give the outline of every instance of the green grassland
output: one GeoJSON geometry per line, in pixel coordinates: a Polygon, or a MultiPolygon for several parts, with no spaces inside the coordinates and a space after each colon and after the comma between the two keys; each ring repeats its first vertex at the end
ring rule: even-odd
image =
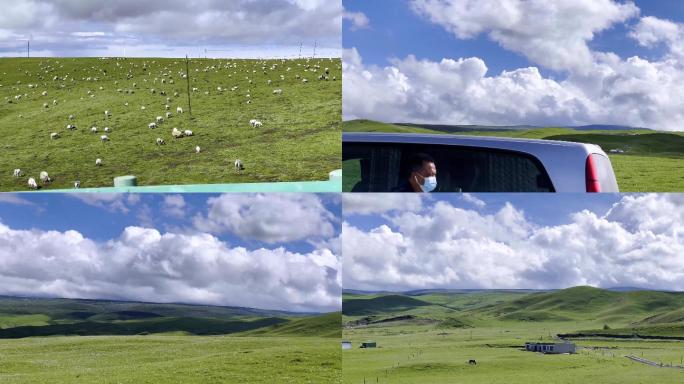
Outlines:
{"type": "Polygon", "coordinates": [[[345,295],[343,302],[343,339],[353,342],[353,348],[342,352],[344,383],[462,383],[522,383],[531,382],[574,383],[590,382],[611,383],[671,383],[684,381],[684,369],[654,367],[634,362],[623,356],[632,355],[660,363],[679,365],[684,362],[684,341],[676,339],[684,336],[684,319],[681,315],[684,304],[684,293],[674,293],[645,291],[618,292],[586,287],[578,287],[557,291],[462,291],[434,293],[373,295],[369,300],[356,295],[345,295]],[[577,344],[579,353],[572,355],[547,355],[522,351],[526,341],[557,341],[557,334],[585,333],[571,340],[577,344]],[[367,340],[377,341],[378,348],[360,349],[359,344],[367,340]],[[633,338],[634,333],[642,336],[657,335],[666,339],[633,338]],[[475,359],[478,365],[468,365],[469,359],[475,359]]]}
{"type": "Polygon", "coordinates": [[[622,154],[609,154],[621,192],[678,192],[684,190],[684,133],[650,131],[646,130],[606,130],[584,131],[567,128],[550,128],[507,130],[485,130],[463,128],[450,130],[446,127],[425,127],[390,124],[365,120],[343,122],[343,131],[348,132],[382,132],[440,134],[451,133],[461,135],[493,136],[538,139],[570,141],[597,144],[607,152],[611,149],[621,149],[626,152],[622,154]]]}
{"type": "Polygon", "coordinates": [[[54,58],[6,59],[0,60],[0,190],[26,190],[28,177],[38,178],[40,171],[47,171],[54,182],[40,188],[72,188],[74,181],[80,180],[83,188],[111,186],[113,177],[130,174],[137,175],[139,185],[162,185],[327,180],[329,171],[340,168],[341,64],[339,59],[261,60],[191,59],[189,65],[192,102],[192,120],[188,108],[184,59],[136,59],[54,58]],[[170,135],[173,127],[193,131],[194,136],[175,139],[170,135]],[[148,128],[148,124],[168,112],[173,114],[155,129],[148,128]],[[100,138],[105,127],[110,127],[109,142],[101,143],[100,138]],[[233,162],[241,158],[245,168],[241,173],[236,172],[233,162]],[[263,122],[262,128],[253,128],[249,123],[252,118],[263,122]],[[23,170],[20,178],[11,177],[15,167],[23,170]],[[325,68],[329,69],[328,80],[318,80],[325,68]],[[77,130],[66,130],[67,124],[76,124],[77,130]],[[165,140],[166,145],[155,145],[158,137],[165,140]],[[50,139],[51,132],[59,133],[60,139],[50,139]],[[98,157],[104,162],[100,168],[94,164],[98,157]],[[282,95],[272,94],[275,89],[282,89],[282,95]],[[94,125],[98,128],[97,134],[89,131],[94,125]],[[200,146],[202,153],[195,153],[195,146],[200,146]],[[112,112],[110,118],[105,117],[105,110],[112,112]],[[175,113],[180,105],[185,113],[175,113]]]}
{"type": "Polygon", "coordinates": [[[341,383],[340,326],[340,313],[317,315],[245,308],[87,300],[49,299],[33,299],[0,297],[0,382],[7,383],[221,383],[249,382],[254,383],[341,383]]]}
{"type": "Polygon", "coordinates": [[[289,337],[181,336],[167,335],[162,336],[102,336],[33,338],[16,340],[3,340],[0,344],[0,382],[7,383],[235,383],[341,383],[339,340],[313,337],[289,337]]]}

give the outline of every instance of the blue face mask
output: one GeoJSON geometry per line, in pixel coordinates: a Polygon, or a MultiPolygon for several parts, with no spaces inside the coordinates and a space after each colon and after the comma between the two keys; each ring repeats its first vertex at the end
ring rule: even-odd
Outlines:
{"type": "Polygon", "coordinates": [[[425,177],[422,187],[423,192],[427,193],[431,192],[436,189],[437,185],[437,180],[435,176],[425,177]]]}

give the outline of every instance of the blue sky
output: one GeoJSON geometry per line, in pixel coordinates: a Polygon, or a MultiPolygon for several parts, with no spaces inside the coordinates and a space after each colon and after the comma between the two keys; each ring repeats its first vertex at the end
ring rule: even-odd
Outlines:
{"type": "Polygon", "coordinates": [[[403,58],[410,54],[435,61],[445,58],[453,58],[475,56],[488,58],[487,63],[490,70],[497,73],[504,69],[512,69],[530,65],[524,57],[504,50],[483,36],[470,40],[457,40],[448,32],[439,26],[425,20],[416,14],[409,8],[407,0],[374,1],[360,0],[343,0],[345,11],[354,12],[363,12],[370,20],[370,28],[354,29],[352,24],[347,20],[343,23],[343,48],[356,47],[363,57],[364,62],[381,66],[388,65],[391,58],[403,58]]]}
{"type": "Polygon", "coordinates": [[[339,194],[108,194],[0,194],[0,295],[195,303],[285,310],[301,312],[328,312],[340,310],[341,302],[340,247],[341,205],[339,194]]]}
{"type": "MultiPolygon", "coordinates": [[[[194,231],[192,219],[196,216],[206,213],[208,199],[219,196],[218,194],[182,194],[185,204],[185,214],[181,217],[171,215],[166,212],[164,204],[165,194],[141,194],[134,197],[140,200],[134,204],[127,202],[125,197],[120,198],[122,207],[115,206],[110,202],[94,202],[89,204],[71,194],[26,194],[16,194],[27,204],[10,204],[0,199],[0,222],[14,229],[37,229],[45,231],[53,230],[58,231],[76,230],[88,238],[103,241],[118,237],[127,226],[139,226],[155,228],[162,232],[169,231],[194,231]]],[[[215,236],[233,246],[244,246],[249,248],[270,247],[275,246],[252,238],[242,238],[230,232],[215,233],[215,236]]],[[[294,241],[275,245],[284,245],[287,249],[297,252],[309,252],[316,247],[306,241],[294,241]]],[[[341,206],[338,199],[325,195],[321,196],[325,208],[336,215],[340,215],[341,206]]],[[[340,221],[332,221],[337,233],[340,228],[340,221]]]]}
{"type": "MultiPolygon", "coordinates": [[[[355,28],[348,19],[343,24],[343,48],[356,47],[366,63],[382,66],[388,65],[391,58],[403,58],[412,53],[416,57],[437,61],[443,58],[478,57],[485,59],[489,70],[488,75],[495,75],[505,70],[511,71],[523,67],[536,65],[522,55],[506,50],[483,34],[471,39],[459,40],[443,28],[418,15],[410,9],[409,0],[374,1],[361,0],[343,0],[343,6],[347,12],[363,12],[370,20],[370,28],[355,28]]],[[[665,50],[663,46],[651,49],[640,46],[627,36],[629,28],[639,20],[635,19],[625,24],[617,24],[612,28],[602,32],[589,44],[591,48],[600,51],[611,51],[624,58],[636,55],[648,58],[661,57],[665,50]]],[[[680,22],[684,22],[684,7],[680,0],[635,1],[642,14],[680,22]]],[[[555,71],[539,68],[545,77],[564,78],[563,74],[555,71]]]]}

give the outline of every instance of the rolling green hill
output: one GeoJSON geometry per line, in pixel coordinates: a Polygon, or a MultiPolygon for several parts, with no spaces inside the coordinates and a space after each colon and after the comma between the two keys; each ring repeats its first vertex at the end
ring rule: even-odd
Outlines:
{"type": "Polygon", "coordinates": [[[498,383],[521,384],[540,381],[569,384],[592,382],[612,384],[637,384],[651,381],[672,383],[681,381],[682,370],[668,367],[673,364],[679,365],[684,357],[684,322],[681,317],[684,306],[684,293],[630,290],[625,291],[607,290],[588,287],[576,287],[551,291],[487,291],[422,292],[415,296],[404,293],[369,294],[365,300],[362,293],[343,296],[344,321],[343,338],[352,342],[352,348],[343,351],[344,382],[351,384],[365,382],[414,384],[423,383],[446,384],[456,381],[475,384],[498,383]],[[524,347],[526,342],[561,342],[561,337],[577,345],[577,353],[556,355],[527,352],[524,347]],[[664,365],[655,367],[633,362],[627,355],[640,357],[664,365]],[[369,340],[376,342],[377,348],[359,348],[360,343],[369,340]],[[348,315],[347,302],[353,303],[353,315],[348,315]],[[389,296],[388,302],[401,305],[386,305],[384,296],[389,296]],[[476,360],[477,364],[469,364],[469,360],[476,360]]]}
{"type": "Polygon", "coordinates": [[[164,185],[328,180],[328,172],[340,168],[341,59],[262,60],[190,59],[189,65],[192,120],[188,106],[188,87],[185,76],[186,64],[184,59],[144,58],[1,58],[0,63],[0,168],[0,191],[27,190],[28,177],[34,177],[43,189],[72,188],[77,179],[83,187],[111,187],[115,176],[137,175],[138,185],[164,185]],[[192,130],[193,136],[174,139],[170,133],[175,126],[181,131],[192,130]],[[41,171],[48,172],[53,181],[42,185],[38,179],[41,171]],[[242,159],[244,171],[238,173],[233,165],[236,159],[242,159]],[[165,120],[153,129],[147,127],[159,116],[165,120]],[[264,126],[256,129],[249,124],[252,119],[260,120],[264,126]],[[22,177],[13,178],[13,169],[22,169],[22,177]],[[318,80],[328,67],[328,80],[318,80]],[[165,145],[156,145],[156,138],[165,139],[165,145]],[[110,140],[101,143],[101,134],[106,134],[110,140]],[[102,159],[102,166],[95,166],[96,158],[102,159]],[[66,129],[68,124],[77,126],[75,130],[66,129]],[[57,133],[59,138],[51,140],[51,133],[57,133]],[[185,113],[176,113],[179,106],[185,113]]]}
{"type": "Polygon", "coordinates": [[[257,335],[280,336],[303,335],[310,337],[322,337],[341,338],[341,312],[336,312],[318,316],[292,320],[288,322],[280,322],[270,326],[262,328],[249,332],[245,332],[245,335],[257,335]]]}
{"type": "Polygon", "coordinates": [[[545,293],[534,294],[487,309],[485,313],[490,313],[503,319],[535,321],[548,320],[589,320],[624,323],[636,323],[651,317],[651,323],[657,322],[658,317],[653,314],[663,314],[680,309],[684,306],[684,294],[668,292],[645,291],[616,292],[590,287],[575,287],[567,289],[545,293]]]}
{"type": "Polygon", "coordinates": [[[282,332],[272,332],[274,336],[280,333],[290,336],[300,335],[318,337],[335,329],[339,333],[339,320],[333,328],[333,315],[320,316],[288,312],[235,307],[224,307],[200,305],[164,304],[99,300],[53,299],[0,297],[0,339],[40,336],[71,335],[89,336],[98,335],[130,335],[176,333],[195,335],[231,334],[278,326],[282,327],[282,332]]]}
{"type": "Polygon", "coordinates": [[[6,339],[42,336],[74,336],[123,335],[158,334],[177,332],[185,334],[204,335],[231,334],[288,322],[288,320],[277,318],[266,318],[252,321],[240,320],[230,320],[199,318],[161,318],[163,319],[114,322],[104,322],[90,321],[61,324],[34,326],[22,326],[0,329],[0,339],[6,339]]]}
{"type": "Polygon", "coordinates": [[[490,129],[467,128],[454,126],[427,126],[390,124],[366,120],[343,121],[343,132],[381,132],[404,133],[447,134],[509,137],[568,141],[598,144],[608,153],[610,149],[620,149],[626,151],[621,154],[609,154],[621,192],[678,192],[684,190],[684,132],[662,132],[638,129],[585,131],[568,128],[490,129]]]}
{"type": "MultiPolygon", "coordinates": [[[[437,323],[480,324],[496,322],[521,322],[540,323],[551,322],[613,324],[613,328],[662,326],[667,325],[678,323],[684,324],[684,293],[638,290],[622,292],[583,286],[553,291],[483,291],[448,293],[428,293],[415,297],[395,294],[371,295],[369,299],[358,298],[362,295],[345,296],[343,303],[343,313],[348,324],[378,324],[391,319],[399,319],[418,323],[422,320],[433,320],[437,323]]],[[[674,331],[679,331],[679,327],[671,327],[674,331]]]]}
{"type": "Polygon", "coordinates": [[[369,315],[374,314],[388,312],[397,312],[404,311],[418,307],[431,305],[429,303],[406,296],[398,295],[385,295],[379,297],[368,299],[352,299],[344,300],[343,305],[343,314],[349,316],[369,315]]]}

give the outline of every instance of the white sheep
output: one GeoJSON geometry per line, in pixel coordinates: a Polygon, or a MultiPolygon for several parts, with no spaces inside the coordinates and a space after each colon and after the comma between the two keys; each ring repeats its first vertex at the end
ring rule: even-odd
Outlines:
{"type": "Polygon", "coordinates": [[[282,89],[275,89],[274,91],[273,89],[273,94],[280,95],[282,94],[282,89]]]}
{"type": "Polygon", "coordinates": [[[68,119],[70,120],[74,120],[75,118],[75,116],[73,115],[69,115],[68,119]]]}
{"type": "Polygon", "coordinates": [[[176,111],[177,111],[178,114],[182,114],[183,113],[183,109],[181,107],[177,107],[176,111]]]}
{"type": "Polygon", "coordinates": [[[157,116],[156,118],[156,122],[158,123],[162,123],[164,120],[165,119],[161,116],[157,116]]]}
{"type": "Polygon", "coordinates": [[[185,130],[184,133],[185,136],[193,136],[193,131],[189,130],[185,130]]]}
{"type": "Polygon", "coordinates": [[[17,178],[21,176],[21,169],[14,169],[13,176],[13,177],[17,178]]]}
{"type": "Polygon", "coordinates": [[[80,187],[80,181],[75,181],[74,183],[74,187],[75,189],[79,189],[80,187]]]}
{"type": "Polygon", "coordinates": [[[59,138],[60,137],[58,133],[54,132],[52,134],[51,132],[50,138],[54,140],[55,139],[59,138]]]}
{"type": "Polygon", "coordinates": [[[148,124],[148,126],[150,129],[157,128],[157,124],[153,122],[153,123],[148,124]]]}
{"type": "Polygon", "coordinates": [[[34,189],[34,190],[38,188],[38,186],[35,179],[32,177],[28,179],[28,186],[30,189],[34,189]]]}
{"type": "Polygon", "coordinates": [[[237,172],[240,172],[245,169],[244,168],[243,162],[240,159],[236,159],[234,163],[234,166],[237,172]]]}
{"type": "Polygon", "coordinates": [[[253,125],[254,128],[258,128],[262,127],[263,123],[262,125],[262,122],[258,121],[256,121],[253,125]]]}
{"type": "Polygon", "coordinates": [[[92,132],[90,133],[97,133],[98,129],[96,126],[92,126],[94,127],[91,127],[90,131],[92,132]]]}
{"type": "Polygon", "coordinates": [[[107,135],[101,135],[100,139],[102,143],[103,142],[104,144],[104,142],[109,141],[109,139],[107,135]]]}
{"type": "Polygon", "coordinates": [[[99,158],[97,158],[95,162],[95,165],[98,166],[102,166],[102,160],[99,158]]]}
{"type": "Polygon", "coordinates": [[[164,139],[158,137],[156,140],[156,145],[163,145],[165,144],[165,140],[162,140],[164,139]]]}
{"type": "Polygon", "coordinates": [[[166,111],[167,110],[171,109],[170,108],[170,107],[167,103],[165,106],[166,111]]]}
{"type": "Polygon", "coordinates": [[[40,179],[43,184],[48,183],[52,181],[49,176],[47,172],[46,171],[42,171],[41,173],[40,171],[40,179]]]}
{"type": "Polygon", "coordinates": [[[202,149],[198,146],[195,147],[195,151],[198,155],[199,154],[201,150],[202,149]]]}
{"type": "Polygon", "coordinates": [[[105,112],[104,110],[104,114],[106,119],[110,117],[111,115],[110,111],[106,110],[105,112]]]}
{"type": "Polygon", "coordinates": [[[168,119],[172,117],[172,116],[171,112],[166,112],[165,117],[168,119]]]}
{"type": "Polygon", "coordinates": [[[105,127],[104,130],[104,132],[109,133],[111,131],[109,127],[105,127]]]}
{"type": "Polygon", "coordinates": [[[146,107],[145,106],[141,106],[141,110],[146,110],[146,107]]]}
{"type": "Polygon", "coordinates": [[[175,138],[182,138],[184,134],[176,128],[174,127],[172,131],[172,136],[175,138]]]}
{"type": "Polygon", "coordinates": [[[71,124],[68,124],[66,127],[67,130],[75,130],[76,128],[76,126],[71,124]]]}

